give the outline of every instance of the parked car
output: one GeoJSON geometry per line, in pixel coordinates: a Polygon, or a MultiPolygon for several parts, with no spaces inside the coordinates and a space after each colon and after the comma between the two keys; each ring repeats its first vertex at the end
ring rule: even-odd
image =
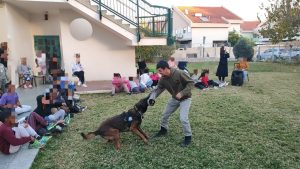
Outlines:
{"type": "Polygon", "coordinates": [[[257,54],[257,58],[260,60],[266,60],[275,59],[284,55],[286,55],[284,54],[288,52],[287,51],[286,49],[272,48],[270,49],[268,49],[263,52],[259,54],[257,54]]]}
{"type": "Polygon", "coordinates": [[[288,51],[284,53],[282,57],[285,58],[291,58],[295,57],[300,56],[300,48],[293,48],[288,50],[286,50],[288,51]]]}

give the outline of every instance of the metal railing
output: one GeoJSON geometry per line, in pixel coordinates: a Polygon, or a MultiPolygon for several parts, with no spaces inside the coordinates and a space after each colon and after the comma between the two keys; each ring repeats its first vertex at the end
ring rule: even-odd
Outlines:
{"type": "Polygon", "coordinates": [[[99,5],[99,15],[102,20],[102,11],[105,10],[115,15],[130,24],[137,28],[137,38],[139,42],[141,37],[167,37],[168,44],[173,44],[172,29],[172,12],[170,8],[160,6],[152,5],[144,0],[91,0],[99,5]]]}

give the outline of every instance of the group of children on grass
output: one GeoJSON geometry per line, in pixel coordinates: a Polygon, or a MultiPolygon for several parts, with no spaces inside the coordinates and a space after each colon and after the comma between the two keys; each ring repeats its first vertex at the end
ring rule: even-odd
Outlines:
{"type": "Polygon", "coordinates": [[[85,110],[87,108],[79,105],[79,100],[74,95],[75,86],[73,82],[68,82],[68,78],[64,75],[59,76],[54,76],[51,88],[46,90],[45,94],[37,96],[37,108],[24,119],[17,121],[16,119],[17,115],[15,109],[20,106],[19,101],[12,101],[18,97],[14,85],[9,85],[6,94],[14,96],[12,99],[1,100],[0,111],[0,151],[5,154],[9,154],[17,152],[23,144],[29,143],[29,148],[43,148],[48,140],[54,135],[61,133],[65,127],[69,124],[70,118],[74,116],[74,114],[85,110]]]}
{"type": "Polygon", "coordinates": [[[120,77],[122,76],[118,73],[114,73],[112,81],[112,91],[111,95],[113,96],[116,94],[114,93],[125,92],[128,94],[135,94],[142,93],[149,89],[155,88],[158,82],[160,77],[158,73],[153,72],[149,72],[149,69],[146,68],[146,69],[142,71],[137,79],[133,77],[129,77],[128,79],[125,77],[120,77]]]}
{"type": "Polygon", "coordinates": [[[198,69],[195,69],[194,72],[191,77],[193,80],[195,84],[193,85],[197,88],[201,90],[205,90],[209,88],[215,88],[223,87],[228,85],[228,82],[223,82],[211,80],[209,80],[209,69],[203,69],[200,75],[198,72],[198,69]]]}
{"type": "MultiPolygon", "coordinates": [[[[150,90],[156,87],[157,84],[160,78],[159,74],[154,72],[150,72],[148,71],[150,70],[146,69],[144,71],[138,78],[130,77],[128,79],[125,77],[120,77],[122,76],[118,73],[114,73],[112,81],[112,91],[111,95],[114,96],[116,93],[123,92],[127,93],[128,95],[132,94],[136,94],[145,92],[147,89],[150,90]]],[[[207,69],[203,69],[200,75],[198,69],[195,69],[193,73],[193,74],[190,75],[193,80],[195,84],[194,86],[199,89],[201,90],[205,90],[211,87],[212,88],[216,88],[223,87],[228,85],[228,82],[221,82],[210,80],[209,79],[209,70],[207,69]]]]}

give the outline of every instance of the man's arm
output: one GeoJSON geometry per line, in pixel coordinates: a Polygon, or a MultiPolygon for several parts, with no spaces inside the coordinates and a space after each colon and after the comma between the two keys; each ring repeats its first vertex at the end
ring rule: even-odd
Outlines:
{"type": "Polygon", "coordinates": [[[188,92],[189,94],[191,90],[194,85],[194,82],[193,81],[186,73],[182,72],[180,74],[180,79],[182,84],[186,86],[185,87],[181,92],[180,90],[181,96],[182,97],[188,95],[188,92]]]}
{"type": "Polygon", "coordinates": [[[162,84],[161,80],[159,80],[157,87],[157,88],[152,91],[150,95],[149,100],[155,100],[165,89],[163,85],[162,84]]]}

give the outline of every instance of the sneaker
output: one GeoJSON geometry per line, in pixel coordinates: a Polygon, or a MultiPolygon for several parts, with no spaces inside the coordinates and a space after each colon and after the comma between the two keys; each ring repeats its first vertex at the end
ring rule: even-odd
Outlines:
{"type": "Polygon", "coordinates": [[[26,88],[27,90],[27,85],[26,84],[23,86],[25,90],[26,88]]]}
{"type": "Polygon", "coordinates": [[[87,85],[85,84],[81,85],[84,87],[87,87],[87,85]]]}
{"type": "Polygon", "coordinates": [[[45,145],[41,144],[41,142],[37,140],[33,141],[35,142],[29,144],[28,147],[30,149],[37,149],[45,147],[43,146],[45,145]]]}
{"type": "Polygon", "coordinates": [[[80,109],[82,112],[86,110],[87,108],[87,106],[81,106],[80,109]]]}
{"type": "Polygon", "coordinates": [[[219,83],[219,87],[224,87],[225,85],[225,83],[221,83],[220,85],[219,83]]]}
{"type": "Polygon", "coordinates": [[[181,147],[185,147],[189,145],[190,144],[191,144],[192,137],[190,136],[185,136],[185,137],[181,144],[181,147]]]}
{"type": "Polygon", "coordinates": [[[82,84],[79,80],[77,84],[79,86],[81,86],[82,84]]]}
{"type": "Polygon", "coordinates": [[[47,127],[48,132],[49,131],[55,127],[56,125],[56,123],[49,123],[47,127]]]}
{"type": "Polygon", "coordinates": [[[61,131],[62,133],[62,129],[63,130],[61,126],[58,125],[54,128],[57,130],[61,131]]]}
{"type": "Polygon", "coordinates": [[[31,84],[27,87],[32,88],[33,86],[31,84]]]}
{"type": "Polygon", "coordinates": [[[40,141],[41,144],[45,145],[49,140],[50,138],[51,140],[52,136],[43,136],[41,140],[40,141]]]}
{"type": "Polygon", "coordinates": [[[155,133],[154,137],[158,137],[165,136],[167,133],[167,129],[163,127],[162,126],[160,130],[156,135],[155,133]]]}
{"type": "Polygon", "coordinates": [[[70,113],[65,117],[64,122],[67,126],[70,122],[70,113]]]}

